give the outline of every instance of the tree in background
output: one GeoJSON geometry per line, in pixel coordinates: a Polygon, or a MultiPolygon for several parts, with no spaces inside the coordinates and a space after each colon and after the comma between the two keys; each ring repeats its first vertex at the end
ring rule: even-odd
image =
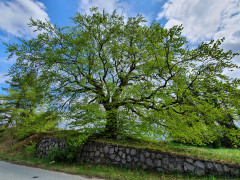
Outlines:
{"type": "Polygon", "coordinates": [[[48,106],[46,99],[44,99],[44,91],[46,94],[47,90],[43,85],[37,83],[37,75],[35,72],[31,71],[21,75],[16,71],[16,66],[13,66],[9,71],[12,77],[11,81],[7,81],[10,87],[4,89],[7,93],[7,95],[3,95],[0,97],[1,101],[0,108],[0,117],[1,123],[4,128],[9,128],[10,126],[13,130],[13,134],[19,138],[23,138],[27,136],[31,135],[37,132],[46,130],[47,129],[55,127],[58,120],[58,116],[47,108],[48,106]]]}
{"type": "MultiPolygon", "coordinates": [[[[192,89],[193,94],[192,94],[194,101],[190,101],[186,104],[188,110],[192,109],[192,112],[197,113],[199,117],[202,121],[201,123],[207,127],[206,130],[210,129],[214,130],[213,133],[215,132],[214,136],[218,137],[213,141],[208,142],[206,139],[206,143],[215,147],[220,147],[221,145],[227,147],[239,146],[239,124],[240,106],[240,90],[238,89],[239,85],[239,80],[235,80],[231,82],[223,82],[216,79],[205,79],[203,83],[196,85],[192,89]],[[194,100],[196,98],[202,100],[202,102],[194,100]]],[[[182,134],[175,134],[174,141],[190,144],[192,144],[191,140],[182,131],[182,134]]],[[[186,121],[186,127],[192,129],[194,121],[186,121]]],[[[199,122],[198,118],[196,122],[199,122]]],[[[203,136],[204,141],[204,133],[203,136]]]]}
{"type": "MultiPolygon", "coordinates": [[[[221,108],[214,107],[212,103],[208,103],[209,96],[196,96],[196,90],[206,94],[205,81],[213,82],[217,80],[231,84],[233,80],[222,74],[224,69],[238,67],[230,61],[236,55],[230,51],[224,52],[220,47],[223,40],[218,40],[200,44],[196,49],[188,49],[186,38],[181,35],[182,27],[177,25],[169,29],[162,28],[159,23],[154,22],[148,27],[144,25],[145,21],[141,15],[130,17],[126,22],[123,17],[118,15],[115,10],[111,15],[105,12],[99,13],[97,8],[92,8],[90,15],[78,13],[72,18],[74,25],[61,28],[46,22],[31,19],[30,26],[36,27],[36,31],[43,31],[37,37],[29,40],[22,40],[17,44],[6,44],[11,56],[16,55],[20,74],[33,69],[38,72],[38,83],[50,87],[52,104],[59,105],[66,108],[66,113],[74,126],[88,128],[97,127],[106,134],[112,137],[119,133],[134,134],[148,134],[151,130],[160,135],[167,133],[173,137],[183,137],[193,144],[203,145],[216,139],[216,133],[215,118],[223,113],[221,108]]],[[[211,97],[214,93],[208,92],[211,97]]],[[[220,93],[220,98],[225,95],[220,93]]]]}

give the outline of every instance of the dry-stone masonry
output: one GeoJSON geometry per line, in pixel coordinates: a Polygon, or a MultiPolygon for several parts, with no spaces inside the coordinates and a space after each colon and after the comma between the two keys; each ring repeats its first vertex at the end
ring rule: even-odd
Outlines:
{"type": "Polygon", "coordinates": [[[63,139],[52,137],[47,137],[49,138],[44,138],[37,144],[36,153],[39,157],[44,158],[48,158],[49,156],[49,154],[51,147],[58,147],[60,151],[61,150],[65,148],[65,144],[63,139]]]}
{"type": "MultiPolygon", "coordinates": [[[[193,157],[189,157],[157,151],[153,151],[148,149],[140,149],[136,148],[117,145],[108,144],[97,142],[92,141],[85,144],[83,147],[81,152],[79,152],[79,156],[78,160],[83,162],[90,163],[106,164],[111,165],[121,166],[129,168],[137,168],[148,169],[160,172],[165,171],[175,171],[200,175],[217,175],[232,176],[236,176],[240,177],[239,173],[240,169],[239,165],[230,164],[226,163],[214,162],[198,159],[193,157]]],[[[45,138],[37,145],[37,153],[42,157],[47,157],[49,150],[51,146],[57,146],[61,149],[65,147],[65,145],[60,139],[52,138],[45,138]]]]}

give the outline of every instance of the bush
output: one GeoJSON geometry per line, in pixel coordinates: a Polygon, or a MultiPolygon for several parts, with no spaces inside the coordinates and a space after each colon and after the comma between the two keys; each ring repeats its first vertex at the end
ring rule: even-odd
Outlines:
{"type": "Polygon", "coordinates": [[[26,146],[23,151],[24,158],[25,157],[35,157],[36,155],[36,143],[34,143],[34,144],[26,146]]]}
{"type": "Polygon", "coordinates": [[[81,152],[81,148],[79,147],[69,146],[67,146],[63,149],[62,150],[57,147],[51,147],[50,149],[49,158],[51,161],[64,162],[62,161],[67,162],[65,161],[70,162],[75,162],[80,152],[81,152]]]}
{"type": "Polygon", "coordinates": [[[66,147],[63,149],[59,149],[59,147],[52,147],[50,148],[49,159],[53,161],[57,161],[60,162],[65,161],[70,162],[74,162],[76,161],[78,157],[81,152],[82,148],[84,144],[87,140],[90,135],[88,134],[84,134],[86,135],[81,135],[77,137],[69,137],[69,138],[66,142],[66,147]]]}

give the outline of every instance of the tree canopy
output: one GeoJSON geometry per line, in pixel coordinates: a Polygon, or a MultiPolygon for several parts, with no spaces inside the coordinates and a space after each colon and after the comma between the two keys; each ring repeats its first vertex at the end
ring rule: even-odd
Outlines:
{"type": "Polygon", "coordinates": [[[238,68],[232,62],[232,58],[238,54],[222,50],[220,46],[224,39],[201,43],[197,48],[189,48],[186,38],[181,35],[182,26],[175,26],[169,29],[164,28],[158,23],[154,22],[149,26],[144,25],[145,21],[141,15],[130,17],[126,20],[115,11],[111,14],[93,8],[90,15],[78,13],[72,18],[73,26],[59,27],[50,23],[31,19],[30,25],[40,32],[38,36],[29,40],[20,39],[21,43],[6,44],[10,57],[14,55],[17,57],[16,66],[10,70],[9,74],[14,76],[16,70],[23,77],[29,72],[34,71],[37,76],[37,83],[49,88],[50,93],[45,94],[51,101],[51,106],[65,109],[66,116],[71,120],[71,124],[79,128],[84,127],[84,129],[94,127],[111,136],[121,133],[147,135],[150,131],[160,135],[166,134],[181,141],[200,145],[212,142],[217,138],[217,132],[230,131],[232,143],[238,145],[239,129],[231,130],[225,125],[239,120],[239,98],[239,81],[222,74],[225,69],[238,68]],[[231,115],[232,119],[226,118],[227,114],[231,115]]]}
{"type": "Polygon", "coordinates": [[[49,101],[44,97],[48,90],[41,84],[36,80],[37,74],[32,71],[29,72],[24,75],[22,75],[17,72],[13,73],[13,70],[18,69],[16,64],[10,71],[14,74],[11,74],[12,78],[11,81],[7,81],[9,88],[2,88],[8,93],[5,95],[0,95],[0,124],[5,128],[12,128],[11,133],[21,139],[40,131],[43,131],[47,129],[54,128],[58,122],[59,118],[56,113],[49,108],[49,101]]]}

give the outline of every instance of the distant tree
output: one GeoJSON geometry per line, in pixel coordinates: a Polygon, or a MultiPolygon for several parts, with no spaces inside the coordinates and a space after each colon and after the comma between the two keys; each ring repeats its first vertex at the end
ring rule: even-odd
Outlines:
{"type": "MultiPolygon", "coordinates": [[[[72,18],[74,25],[61,28],[46,22],[31,19],[31,26],[42,32],[35,38],[28,40],[22,40],[17,44],[6,44],[11,56],[16,54],[18,67],[26,67],[19,70],[22,74],[31,69],[38,70],[38,83],[46,85],[51,88],[51,96],[54,103],[65,107],[73,125],[80,127],[88,125],[98,127],[111,137],[119,133],[131,133],[151,130],[155,130],[159,133],[170,133],[173,137],[184,134],[197,144],[204,144],[206,137],[210,141],[215,138],[215,131],[206,125],[199,113],[194,113],[195,109],[200,109],[205,112],[212,108],[212,104],[194,95],[196,89],[200,88],[203,93],[205,80],[213,81],[217,79],[231,82],[232,80],[222,74],[224,69],[238,67],[230,61],[236,55],[230,51],[224,52],[220,47],[223,40],[204,42],[194,49],[188,49],[186,38],[181,35],[182,27],[177,25],[169,29],[162,28],[159,23],[153,22],[149,27],[144,25],[145,19],[140,15],[131,17],[125,22],[123,17],[118,15],[115,10],[111,15],[105,12],[99,13],[97,8],[93,8],[90,15],[78,13],[72,18]],[[188,125],[192,122],[192,126],[188,125]]],[[[206,117],[213,121],[212,114],[205,113],[206,117]]],[[[215,111],[221,111],[215,107],[215,111]]]]}
{"type": "Polygon", "coordinates": [[[9,88],[5,88],[6,94],[0,96],[1,103],[0,104],[0,120],[1,124],[5,129],[10,127],[15,130],[13,130],[13,134],[20,138],[26,137],[39,131],[43,131],[49,128],[55,127],[58,118],[56,114],[55,114],[47,108],[49,106],[44,98],[43,94],[47,92],[47,89],[37,82],[37,75],[33,72],[29,72],[24,75],[21,75],[15,72],[16,66],[13,66],[10,71],[12,73],[12,77],[11,81],[7,81],[9,88]]]}
{"type": "MultiPolygon", "coordinates": [[[[201,119],[201,124],[205,126],[205,131],[213,132],[214,137],[216,136],[215,140],[209,142],[209,139],[205,138],[205,142],[209,145],[213,145],[215,147],[223,146],[228,147],[239,146],[239,141],[238,141],[240,133],[239,121],[240,109],[240,90],[238,89],[239,85],[239,79],[231,82],[223,82],[216,79],[206,79],[200,84],[196,84],[192,89],[192,96],[199,99],[202,99],[202,102],[198,101],[190,101],[189,104],[193,108],[189,107],[187,108],[188,110],[192,109],[192,112],[197,113],[199,118],[197,121],[198,123],[201,119]]],[[[184,133],[181,135],[174,135],[177,136],[173,139],[176,141],[185,143],[192,144],[191,140],[194,140],[187,136],[185,137],[184,133]]],[[[194,121],[187,121],[188,128],[192,128],[194,121]]],[[[204,140],[204,134],[202,139],[204,140]]]]}

